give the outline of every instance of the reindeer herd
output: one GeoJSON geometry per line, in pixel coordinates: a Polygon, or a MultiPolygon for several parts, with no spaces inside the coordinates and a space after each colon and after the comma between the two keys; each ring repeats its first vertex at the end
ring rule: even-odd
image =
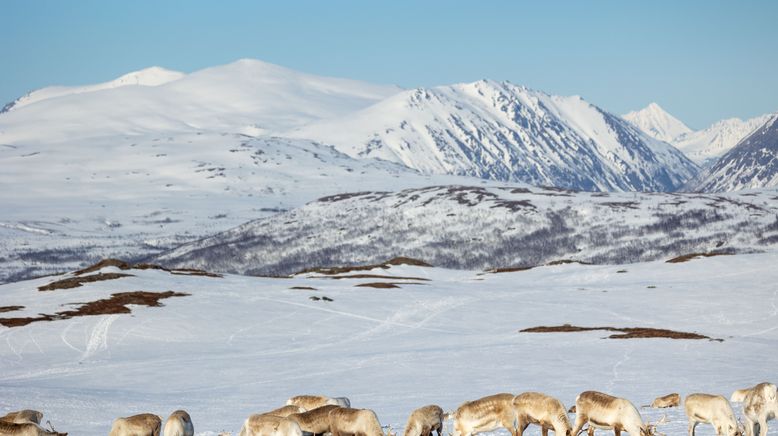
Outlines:
{"type": "MultiPolygon", "coordinates": [[[[631,436],[659,436],[655,426],[664,422],[664,418],[653,424],[644,422],[638,410],[629,400],[594,391],[586,391],[577,396],[573,407],[569,410],[556,398],[537,392],[527,392],[517,395],[502,393],[463,403],[453,412],[445,412],[438,405],[429,405],[413,410],[405,426],[404,436],[431,436],[433,431],[442,436],[444,420],[453,419],[453,436],[468,436],[504,428],[514,436],[521,436],[530,424],[540,426],[542,436],[548,436],[549,429],[557,436],[577,436],[586,429],[588,436],[594,436],[595,429],[612,430],[618,436],[624,431],[631,436]],[[568,413],[576,413],[574,425],[569,424],[568,413]]],[[[333,436],[397,436],[389,427],[387,435],[373,410],[352,408],[348,398],[342,397],[333,398],[315,395],[302,395],[290,398],[284,406],[267,412],[250,415],[243,423],[238,436],[319,436],[329,433],[333,436]]],[[[694,436],[696,426],[701,423],[712,425],[719,436],[767,436],[767,421],[778,416],[778,401],[775,384],[761,383],[750,388],[735,391],[728,402],[724,396],[698,393],[688,395],[684,400],[683,405],[689,421],[688,430],[689,436],[694,436]],[[739,423],[729,402],[742,402],[745,427],[739,423]]],[[[157,415],[146,413],[114,420],[108,436],[194,436],[194,428],[191,418],[186,411],[178,410],[169,415],[162,432],[162,419],[157,415]]],[[[23,410],[0,417],[0,435],[19,436],[67,436],[67,433],[56,432],[48,421],[49,431],[41,427],[42,413],[34,410],[23,410]]],[[[677,393],[655,399],[650,408],[680,407],[681,399],[677,393]]]]}

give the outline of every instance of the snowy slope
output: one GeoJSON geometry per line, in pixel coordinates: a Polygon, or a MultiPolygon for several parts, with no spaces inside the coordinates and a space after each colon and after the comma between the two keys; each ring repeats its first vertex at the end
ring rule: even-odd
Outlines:
{"type": "Polygon", "coordinates": [[[630,112],[621,116],[651,136],[662,141],[672,143],[675,138],[682,135],[694,132],[682,122],[668,113],[656,103],[651,102],[647,107],[637,111],[630,112]]]}
{"type": "Polygon", "coordinates": [[[699,181],[695,181],[690,185],[691,189],[704,192],[716,192],[771,187],[778,187],[778,115],[773,115],[770,119],[725,154],[711,167],[700,175],[699,181]]]}
{"type": "MultiPolygon", "coordinates": [[[[76,268],[86,262],[109,256],[131,258],[153,254],[185,242],[234,227],[250,220],[298,207],[317,198],[357,189],[384,190],[452,183],[465,183],[461,177],[422,175],[396,164],[354,159],[327,146],[306,141],[271,138],[254,138],[239,134],[201,132],[184,134],[163,133],[91,139],[72,144],[39,144],[16,147],[0,146],[0,258],[0,282],[76,268]]],[[[482,183],[468,178],[468,183],[482,183]]]]}
{"type": "Polygon", "coordinates": [[[297,126],[313,120],[340,115],[365,107],[399,91],[397,87],[376,85],[350,80],[311,75],[255,60],[243,59],[230,64],[201,70],[158,86],[123,86],[74,94],[38,101],[0,115],[0,144],[18,145],[32,143],[72,142],[86,138],[122,136],[164,132],[223,131],[255,135],[268,131],[297,126]]]}
{"type": "Polygon", "coordinates": [[[769,120],[770,114],[761,115],[744,121],[738,118],[727,119],[717,122],[705,129],[676,137],[671,143],[686,154],[689,158],[701,165],[708,167],[715,163],[718,159],[749,135],[769,120]]]}
{"type": "Polygon", "coordinates": [[[109,89],[132,85],[143,86],[157,86],[177,80],[185,76],[184,73],[178,72],[155,66],[126,74],[114,80],[107,82],[93,85],[68,87],[66,86],[53,86],[33,91],[6,105],[0,112],[1,113],[19,109],[25,106],[44,100],[48,99],[109,89]]]}
{"type": "Polygon", "coordinates": [[[322,120],[287,133],[291,136],[313,139],[333,145],[352,156],[376,157],[400,163],[427,173],[462,174],[497,180],[514,181],[584,190],[639,190],[666,191],[674,189],[696,173],[696,166],[671,146],[651,138],[624,121],[577,97],[557,97],[508,83],[483,80],[472,83],[405,91],[363,110],[335,119],[322,120]]]}
{"type": "Polygon", "coordinates": [[[558,260],[569,260],[613,264],[651,260],[694,252],[738,252],[768,249],[778,244],[778,191],[772,190],[727,195],[604,193],[569,192],[537,188],[438,186],[397,192],[363,192],[323,198],[299,209],[257,220],[201,240],[186,244],[160,256],[157,260],[166,265],[253,274],[287,274],[311,267],[373,263],[397,256],[407,256],[423,260],[433,265],[453,268],[478,269],[539,265],[558,260]]]}
{"type": "MultiPolygon", "coordinates": [[[[26,408],[40,409],[58,430],[79,436],[106,435],[113,418],[146,411],[165,416],[179,407],[190,411],[197,435],[214,436],[223,429],[235,434],[248,414],[277,408],[292,394],[315,393],[350,397],[353,406],[374,409],[383,425],[391,425],[401,434],[410,410],[431,402],[451,411],[464,401],[499,392],[542,391],[557,397],[569,408],[580,391],[595,389],[626,397],[639,406],[668,393],[711,392],[728,396],[733,390],[775,380],[778,309],[778,255],[772,254],[721,256],[675,264],[659,262],[621,266],[558,265],[511,273],[496,274],[403,266],[359,272],[396,278],[334,278],[314,274],[287,279],[228,276],[217,278],[172,275],[163,271],[102,269],[102,273],[128,273],[134,276],[85,284],[79,288],[42,292],[35,289],[62,277],[52,277],[0,286],[0,306],[23,305],[23,309],[0,314],[0,318],[31,317],[72,309],[118,292],[142,290],[152,292],[178,291],[192,295],[161,300],[162,307],[129,306],[133,312],[81,317],[0,329],[0,413],[26,408]],[[583,326],[650,327],[696,333],[723,340],[605,339],[611,332],[529,334],[518,330],[541,325],[567,324],[583,326]],[[400,282],[394,290],[355,286],[368,282],[400,282]],[[315,296],[332,298],[332,302],[310,300],[315,296]]],[[[686,436],[686,419],[681,408],[657,410],[640,408],[644,419],[654,423],[666,414],[669,421],[658,429],[669,436],[686,436]]],[[[712,426],[699,425],[697,435],[713,436],[712,426]]],[[[537,426],[530,426],[524,435],[540,436],[537,426]]],[[[769,436],[778,434],[774,420],[769,427],[769,436]]],[[[452,431],[452,422],[447,420],[444,434],[452,431]]],[[[485,436],[509,434],[502,429],[485,436]]]]}

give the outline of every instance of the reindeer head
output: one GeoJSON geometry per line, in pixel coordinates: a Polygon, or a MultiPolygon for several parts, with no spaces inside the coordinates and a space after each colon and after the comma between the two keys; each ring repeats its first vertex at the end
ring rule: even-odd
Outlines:
{"type": "Polygon", "coordinates": [[[391,425],[388,425],[387,427],[386,436],[397,436],[397,434],[393,429],[391,425]]]}
{"type": "Polygon", "coordinates": [[[641,435],[648,436],[666,436],[666,434],[657,431],[657,425],[664,424],[668,422],[667,415],[663,415],[657,422],[653,423],[649,423],[645,425],[645,426],[641,428],[641,435]]]}

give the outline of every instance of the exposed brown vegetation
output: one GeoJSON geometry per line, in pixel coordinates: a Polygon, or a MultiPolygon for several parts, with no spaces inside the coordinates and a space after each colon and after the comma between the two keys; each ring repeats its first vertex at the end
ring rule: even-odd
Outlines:
{"type": "Polygon", "coordinates": [[[59,289],[67,289],[79,287],[84,283],[110,280],[119,279],[119,278],[132,276],[131,274],[117,273],[100,273],[86,276],[79,276],[71,277],[52,282],[46,285],[38,287],[38,291],[51,291],[59,289]]]}
{"type": "Polygon", "coordinates": [[[546,264],[547,266],[551,266],[576,263],[583,265],[591,265],[591,263],[587,262],[574,260],[566,259],[561,259],[559,260],[551,261],[546,264]]]}
{"type": "Polygon", "coordinates": [[[294,286],[289,288],[289,289],[296,290],[309,290],[313,291],[317,290],[316,288],[307,286],[294,286]]]}
{"type": "Polygon", "coordinates": [[[340,267],[319,267],[306,269],[294,274],[317,273],[327,275],[336,275],[356,271],[365,271],[375,269],[387,269],[391,266],[408,265],[426,267],[430,267],[433,266],[421,260],[405,257],[395,257],[385,262],[378,264],[359,265],[340,267]]]}
{"type": "Polygon", "coordinates": [[[679,263],[686,262],[693,259],[700,257],[710,257],[724,255],[730,255],[731,253],[722,252],[718,251],[712,251],[714,252],[702,253],[691,253],[679,256],[666,261],[666,263],[679,263]]]}
{"type": "Polygon", "coordinates": [[[513,267],[507,267],[497,268],[486,270],[487,273],[503,273],[523,271],[529,270],[535,268],[532,266],[517,266],[513,267]]]}
{"type": "Polygon", "coordinates": [[[212,277],[220,278],[222,275],[205,271],[204,270],[185,268],[175,269],[171,269],[155,264],[146,263],[130,264],[121,260],[108,258],[110,259],[104,259],[86,268],[74,272],[74,275],[79,276],[87,273],[94,272],[106,267],[115,267],[124,270],[136,269],[139,270],[146,270],[150,269],[159,270],[178,275],[188,275],[212,277]]]}
{"type": "Polygon", "coordinates": [[[423,278],[417,277],[393,276],[386,275],[368,274],[353,274],[355,275],[337,276],[327,276],[327,278],[334,279],[384,279],[405,280],[430,281],[430,279],[423,278]]]}
{"type": "Polygon", "coordinates": [[[541,326],[523,329],[519,332],[526,333],[554,333],[567,332],[602,331],[621,332],[607,337],[611,339],[653,338],[686,339],[707,339],[722,342],[724,339],[716,339],[695,333],[683,332],[663,329],[640,327],[625,328],[607,327],[588,327],[574,326],[569,324],[565,324],[560,326],[541,326]]]}
{"type": "Polygon", "coordinates": [[[355,287],[366,287],[382,289],[399,288],[398,284],[397,283],[385,282],[374,282],[370,283],[364,283],[355,285],[355,287]]]}
{"type": "Polygon", "coordinates": [[[4,318],[0,318],[0,324],[9,327],[18,327],[27,325],[34,322],[61,320],[82,316],[114,314],[131,313],[131,309],[126,305],[141,305],[149,307],[159,307],[163,305],[158,301],[166,298],[187,296],[191,294],[169,291],[161,292],[133,291],[113,294],[108,298],[85,303],[73,303],[81,305],[77,309],[60,312],[53,314],[41,314],[36,317],[4,318]]]}
{"type": "Polygon", "coordinates": [[[0,307],[0,313],[4,313],[24,309],[24,306],[12,305],[14,306],[4,306],[0,307]]]}

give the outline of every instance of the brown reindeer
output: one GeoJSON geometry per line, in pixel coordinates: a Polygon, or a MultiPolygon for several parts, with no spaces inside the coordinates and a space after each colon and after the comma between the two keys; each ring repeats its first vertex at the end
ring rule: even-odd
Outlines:
{"type": "Polygon", "coordinates": [[[464,403],[454,412],[454,436],[471,436],[478,433],[489,431],[502,427],[511,432],[512,436],[518,436],[518,432],[515,426],[516,414],[512,404],[514,394],[504,393],[489,396],[476,400],[464,403]]]}
{"type": "Polygon", "coordinates": [[[238,436],[302,436],[302,431],[298,423],[288,418],[264,414],[253,414],[248,417],[240,431],[238,436]]]}
{"type": "Polygon", "coordinates": [[[746,388],[744,389],[739,389],[733,392],[730,397],[730,401],[733,402],[743,402],[745,399],[746,395],[750,392],[752,388],[746,388]]]}
{"type": "Polygon", "coordinates": [[[4,421],[0,421],[0,435],[7,436],[67,436],[67,433],[61,433],[54,431],[49,431],[42,428],[37,424],[32,422],[19,423],[15,423],[4,421]]]}
{"type": "Polygon", "coordinates": [[[321,435],[330,431],[329,422],[329,413],[331,410],[341,407],[336,405],[325,405],[306,412],[294,413],[287,416],[287,418],[296,422],[297,422],[303,432],[311,433],[315,435],[321,435]]]}
{"type": "Polygon", "coordinates": [[[680,395],[677,393],[672,393],[664,396],[658,397],[651,403],[650,408],[665,408],[678,407],[680,404],[680,395]]]}
{"type": "Polygon", "coordinates": [[[520,435],[523,435],[524,430],[531,424],[539,425],[541,428],[542,436],[548,436],[548,430],[552,429],[556,436],[571,436],[572,429],[563,404],[558,400],[545,394],[534,392],[525,392],[514,397],[512,402],[517,418],[517,428],[520,435]]]}
{"type": "Polygon", "coordinates": [[[306,412],[308,409],[300,406],[294,405],[286,405],[261,414],[266,415],[271,415],[281,417],[287,417],[292,414],[301,413],[306,412]]]}
{"type": "Polygon", "coordinates": [[[345,397],[338,397],[334,398],[320,395],[300,395],[289,398],[285,405],[294,405],[302,407],[306,410],[311,410],[326,405],[336,405],[347,408],[350,408],[350,400],[345,397]]]}
{"type": "Polygon", "coordinates": [[[685,412],[689,420],[688,432],[689,436],[694,436],[696,426],[700,423],[712,424],[718,436],[742,436],[733,410],[726,398],[720,395],[715,395],[696,393],[687,396],[684,401],[685,412]]]}
{"type": "Polygon", "coordinates": [[[778,398],[776,385],[764,382],[754,386],[746,395],[743,402],[743,410],[746,420],[746,436],[754,436],[755,426],[759,425],[759,436],[766,436],[768,431],[767,420],[775,419],[778,414],[778,398]]]}
{"type": "Polygon", "coordinates": [[[185,410],[175,410],[168,418],[164,427],[164,436],[194,436],[194,431],[193,424],[190,416],[185,410]]]}
{"type": "Polygon", "coordinates": [[[128,417],[121,417],[114,420],[109,436],[160,436],[161,428],[161,417],[150,413],[144,413],[128,417]]]}
{"type": "MultiPolygon", "coordinates": [[[[340,408],[331,409],[328,414],[330,431],[333,436],[344,436],[348,435],[369,436],[385,436],[380,423],[374,411],[367,409],[340,408]]],[[[396,436],[390,430],[386,436],[396,436]]]]}
{"type": "Polygon", "coordinates": [[[445,414],[441,407],[435,405],[427,405],[413,411],[409,417],[405,427],[404,436],[431,436],[432,430],[436,431],[437,436],[441,436],[443,426],[443,422],[445,414]]]}
{"type": "Polygon", "coordinates": [[[16,411],[7,413],[4,417],[0,417],[0,421],[3,421],[11,423],[31,423],[40,424],[44,413],[38,411],[26,409],[24,410],[16,411]]]}
{"type": "Polygon", "coordinates": [[[615,397],[595,391],[587,391],[578,395],[576,399],[576,417],[575,426],[572,433],[577,436],[582,429],[584,424],[589,423],[588,436],[594,436],[594,429],[612,429],[616,436],[620,436],[621,431],[626,431],[632,436],[650,436],[654,434],[653,426],[645,424],[635,406],[626,399],[615,397]]]}

